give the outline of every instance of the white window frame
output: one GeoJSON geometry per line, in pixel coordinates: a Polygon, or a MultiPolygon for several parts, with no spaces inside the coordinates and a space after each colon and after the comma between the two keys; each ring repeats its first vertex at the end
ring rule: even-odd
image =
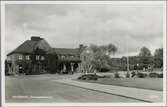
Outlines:
{"type": "Polygon", "coordinates": [[[38,55],[36,55],[36,60],[40,60],[40,56],[38,55]]]}
{"type": "Polygon", "coordinates": [[[26,60],[30,60],[30,56],[28,55],[26,55],[26,60]]]}
{"type": "Polygon", "coordinates": [[[19,55],[18,58],[20,60],[24,59],[23,58],[23,55],[19,55]]]}

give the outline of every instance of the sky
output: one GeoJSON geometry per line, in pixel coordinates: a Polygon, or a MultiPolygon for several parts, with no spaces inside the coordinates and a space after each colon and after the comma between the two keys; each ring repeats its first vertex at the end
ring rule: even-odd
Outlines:
{"type": "Polygon", "coordinates": [[[115,55],[124,55],[128,53],[130,55],[135,55],[139,53],[140,49],[144,46],[148,47],[152,53],[158,48],[163,48],[163,7],[160,5],[130,5],[116,4],[118,5],[110,4],[72,4],[11,4],[7,4],[5,7],[5,50],[6,54],[14,49],[26,40],[30,39],[31,36],[39,36],[47,40],[50,45],[55,48],[77,48],[81,44],[87,45],[91,44],[102,45],[106,45],[110,43],[114,44],[118,49],[115,55]]]}

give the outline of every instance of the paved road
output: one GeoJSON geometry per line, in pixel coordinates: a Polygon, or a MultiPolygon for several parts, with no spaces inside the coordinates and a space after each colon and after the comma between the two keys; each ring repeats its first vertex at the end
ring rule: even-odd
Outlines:
{"type": "Polygon", "coordinates": [[[49,75],[28,76],[7,77],[5,78],[6,86],[5,84],[6,92],[6,102],[40,102],[44,103],[57,102],[95,102],[121,102],[142,102],[140,101],[128,98],[122,97],[95,91],[85,89],[73,86],[63,84],[53,81],[54,80],[58,80],[67,78],[71,78],[74,76],[78,76],[76,75],[63,75],[65,76],[57,75],[51,75],[47,74],[49,75]]]}

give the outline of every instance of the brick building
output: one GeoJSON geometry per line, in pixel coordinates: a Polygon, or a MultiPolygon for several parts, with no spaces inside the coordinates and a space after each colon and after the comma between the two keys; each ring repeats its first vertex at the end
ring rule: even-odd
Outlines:
{"type": "Polygon", "coordinates": [[[80,55],[83,46],[81,45],[77,48],[76,49],[58,48],[52,48],[46,40],[42,38],[33,36],[30,40],[27,40],[11,52],[7,54],[6,67],[4,68],[8,69],[4,71],[6,71],[6,74],[37,74],[49,72],[52,73],[72,73],[76,71],[80,71],[81,62],[80,55]]]}

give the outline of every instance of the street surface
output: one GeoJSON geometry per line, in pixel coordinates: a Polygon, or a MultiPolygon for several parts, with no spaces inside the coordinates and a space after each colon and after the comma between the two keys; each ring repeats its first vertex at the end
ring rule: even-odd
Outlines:
{"type": "Polygon", "coordinates": [[[12,77],[14,76],[7,76],[5,79],[5,86],[6,102],[9,103],[19,103],[17,102],[28,103],[30,102],[35,103],[48,103],[52,102],[56,103],[75,102],[79,103],[82,102],[94,103],[99,102],[97,103],[108,102],[106,103],[115,102],[141,102],[141,101],[124,97],[113,95],[101,92],[91,90],[77,87],[64,84],[56,82],[53,80],[58,80],[71,78],[75,78],[81,74],[67,75],[47,74],[43,74],[45,75],[33,75],[27,76],[23,75],[19,76],[12,77]]]}

